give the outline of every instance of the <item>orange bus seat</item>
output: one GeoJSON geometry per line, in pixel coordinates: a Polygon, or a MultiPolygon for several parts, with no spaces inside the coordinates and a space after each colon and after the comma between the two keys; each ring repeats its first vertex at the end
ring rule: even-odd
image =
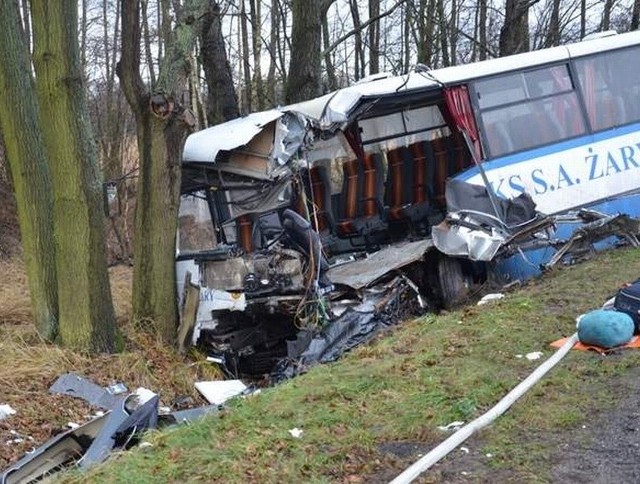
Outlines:
{"type": "Polygon", "coordinates": [[[318,233],[329,231],[333,231],[334,223],[331,207],[331,186],[327,168],[321,165],[317,165],[312,167],[309,172],[312,198],[311,217],[315,229],[318,233]]]}

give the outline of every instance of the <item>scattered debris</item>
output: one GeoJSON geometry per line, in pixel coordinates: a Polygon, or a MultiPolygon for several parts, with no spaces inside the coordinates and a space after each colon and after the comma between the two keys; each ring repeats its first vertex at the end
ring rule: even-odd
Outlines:
{"type": "Polygon", "coordinates": [[[241,380],[223,380],[221,381],[208,381],[196,382],[195,385],[196,389],[200,392],[209,403],[216,405],[221,405],[231,398],[240,395],[248,388],[241,380]]]}
{"type": "Polygon", "coordinates": [[[219,405],[215,404],[213,405],[205,406],[172,412],[167,417],[172,419],[168,424],[189,424],[206,416],[214,414],[219,411],[219,405]]]}
{"type": "Polygon", "coordinates": [[[288,431],[293,438],[299,438],[302,436],[303,432],[303,430],[296,427],[296,428],[291,429],[288,431]]]}
{"type": "Polygon", "coordinates": [[[16,410],[11,407],[10,405],[6,404],[0,404],[0,421],[5,419],[12,415],[16,414],[16,410]]]}
{"type": "Polygon", "coordinates": [[[443,426],[438,426],[437,428],[442,431],[448,431],[457,430],[462,427],[465,423],[464,421],[455,421],[443,426]]]}
{"type": "MultiPolygon", "coordinates": [[[[622,214],[608,215],[593,211],[583,209],[571,217],[585,223],[574,231],[571,237],[559,247],[556,253],[546,265],[549,269],[559,262],[567,255],[571,255],[574,260],[595,253],[594,244],[609,237],[614,236],[625,241],[634,247],[640,247],[638,236],[640,232],[640,220],[622,214]]],[[[561,220],[568,220],[564,216],[561,220]]]]}
{"type": "Polygon", "coordinates": [[[154,447],[152,443],[148,442],[141,442],[138,446],[138,448],[144,451],[150,449],[154,447]]]}
{"type": "Polygon", "coordinates": [[[470,453],[469,452],[469,449],[466,447],[462,446],[461,448],[460,446],[460,450],[466,454],[470,453]]]}
{"type": "Polygon", "coordinates": [[[108,410],[112,408],[122,399],[122,395],[117,394],[108,389],[113,387],[104,388],[81,376],[71,373],[67,373],[58,378],[49,389],[49,392],[53,394],[62,394],[80,398],[95,406],[108,410]]]}
{"type": "Polygon", "coordinates": [[[154,392],[144,387],[138,387],[133,394],[128,397],[128,399],[134,398],[137,399],[136,405],[139,406],[143,405],[158,395],[154,392]]]}
{"type": "Polygon", "coordinates": [[[539,351],[534,352],[526,353],[525,358],[531,361],[537,360],[541,358],[543,356],[543,352],[539,351]]]}
{"type": "Polygon", "coordinates": [[[478,306],[487,304],[487,303],[498,300],[502,299],[506,296],[505,295],[501,293],[490,293],[492,294],[487,294],[480,299],[477,304],[478,306]]]}
{"type": "Polygon", "coordinates": [[[33,437],[27,436],[29,437],[26,437],[20,434],[14,430],[10,430],[9,432],[13,437],[13,438],[6,441],[5,444],[8,445],[12,445],[19,444],[27,440],[34,441],[33,437]]]}
{"type": "MultiPolygon", "coordinates": [[[[50,388],[51,393],[67,395],[84,399],[91,404],[105,409],[96,412],[95,416],[83,424],[68,422],[68,429],[50,439],[39,447],[27,453],[0,474],[0,484],[10,484],[34,481],[71,465],[84,469],[91,467],[106,460],[114,450],[127,449],[136,444],[141,434],[146,430],[165,426],[191,422],[218,411],[218,405],[213,405],[170,412],[165,415],[159,415],[160,397],[154,391],[141,387],[127,395],[126,385],[119,383],[103,388],[83,377],[72,374],[64,374],[50,388]]],[[[6,442],[7,445],[22,443],[26,438],[11,430],[13,438],[6,442]]],[[[148,448],[153,444],[145,442],[143,447],[148,448]]],[[[194,402],[191,398],[182,403],[194,402]]],[[[242,392],[246,387],[240,382],[242,392]]],[[[239,388],[236,382],[230,382],[239,388]]]]}
{"type": "Polygon", "coordinates": [[[110,393],[114,395],[119,395],[127,392],[129,390],[128,389],[123,383],[119,382],[106,387],[106,390],[110,393]]]}

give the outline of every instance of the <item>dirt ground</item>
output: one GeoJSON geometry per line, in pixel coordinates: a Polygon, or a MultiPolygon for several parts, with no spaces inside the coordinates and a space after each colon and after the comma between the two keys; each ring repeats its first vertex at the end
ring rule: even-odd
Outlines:
{"type": "Polygon", "coordinates": [[[92,407],[80,399],[62,395],[52,395],[47,390],[60,375],[71,372],[84,376],[102,386],[122,382],[132,391],[139,387],[145,387],[160,394],[162,404],[176,410],[206,404],[193,385],[194,381],[220,378],[219,371],[195,351],[184,357],[168,347],[153,334],[129,322],[132,269],[127,266],[112,267],[110,271],[111,284],[121,341],[122,351],[116,354],[91,357],[47,343],[38,336],[31,322],[28,293],[24,271],[20,262],[15,260],[0,262],[0,271],[5,276],[0,283],[0,404],[8,404],[17,412],[0,422],[0,472],[23,454],[68,428],[70,424],[81,424],[89,420],[101,409],[92,407]]]}
{"type": "MultiPolygon", "coordinates": [[[[614,378],[608,384],[608,391],[619,396],[618,402],[612,407],[603,411],[595,409],[591,415],[585,415],[585,423],[572,430],[549,435],[526,431],[517,436],[515,444],[534,441],[541,446],[551,448],[551,457],[544,470],[534,477],[526,479],[507,468],[497,468],[490,463],[492,456],[481,451],[486,443],[481,434],[473,436],[419,478],[416,482],[457,484],[466,483],[510,483],[533,482],[608,484],[634,484],[640,482],[640,385],[640,368],[631,368],[625,375],[614,378]]],[[[405,464],[392,471],[382,473],[374,477],[372,482],[389,482],[402,470],[435,447],[438,443],[428,446],[421,443],[404,442],[381,446],[381,451],[396,457],[405,464]]]]}

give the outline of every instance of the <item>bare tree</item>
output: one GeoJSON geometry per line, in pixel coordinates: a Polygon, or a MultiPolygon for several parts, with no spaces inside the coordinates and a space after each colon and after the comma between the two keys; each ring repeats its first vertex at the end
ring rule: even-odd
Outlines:
{"type": "Polygon", "coordinates": [[[638,29],[640,25],[640,0],[634,0],[633,6],[630,26],[630,30],[638,30],[638,29]]]}
{"type": "Polygon", "coordinates": [[[245,3],[246,0],[240,0],[240,6],[239,17],[241,37],[242,55],[242,66],[244,83],[241,90],[241,103],[243,112],[247,113],[252,111],[252,98],[251,94],[252,90],[251,85],[251,70],[249,50],[248,29],[248,20],[246,12],[245,3]]]}
{"type": "Polygon", "coordinates": [[[53,232],[53,197],[49,166],[46,157],[39,113],[31,71],[29,52],[21,27],[19,9],[14,2],[0,2],[0,61],[0,132],[3,136],[6,156],[11,172],[16,198],[20,228],[34,320],[37,329],[44,338],[51,340],[57,335],[58,313],[55,250],[53,232]]]}
{"type": "MultiPolygon", "coordinates": [[[[369,74],[374,74],[378,73],[380,69],[379,65],[380,47],[380,21],[376,20],[370,24],[369,29],[369,74]]],[[[369,18],[377,18],[380,14],[380,0],[369,0],[369,18]]]]}
{"type": "Polygon", "coordinates": [[[165,340],[174,342],[177,319],[177,310],[175,288],[175,240],[180,182],[180,159],[186,134],[195,123],[194,115],[184,108],[181,96],[187,86],[191,65],[189,61],[203,14],[203,1],[189,0],[176,14],[175,27],[171,33],[165,32],[164,53],[156,84],[149,89],[140,75],[140,0],[121,0],[122,18],[122,53],[118,72],[124,92],[133,111],[136,121],[140,167],[137,192],[134,256],[133,311],[134,318],[139,321],[152,321],[165,340]]]}
{"type": "Polygon", "coordinates": [[[208,89],[207,108],[207,119],[210,125],[214,125],[239,116],[238,102],[233,83],[231,68],[227,59],[221,21],[221,10],[217,1],[209,0],[209,8],[202,19],[202,29],[200,34],[201,58],[208,89]]]}
{"type": "Polygon", "coordinates": [[[104,238],[104,217],[102,209],[102,181],[85,99],[77,33],[78,19],[77,1],[71,0],[49,2],[45,0],[31,0],[34,35],[34,65],[37,79],[36,88],[43,119],[48,119],[41,127],[50,164],[54,189],[54,230],[56,245],[56,266],[58,289],[59,338],[63,345],[86,351],[113,351],[115,347],[115,319],[106,264],[106,248],[104,238]]]}
{"type": "Polygon", "coordinates": [[[603,31],[609,30],[610,26],[611,13],[613,5],[613,0],[604,0],[604,4],[602,20],[600,30],[603,31]]]}
{"type": "Polygon", "coordinates": [[[305,0],[292,0],[292,38],[291,59],[285,97],[288,104],[312,98],[321,94],[321,62],[322,58],[321,45],[321,20],[335,0],[319,0],[312,2],[305,0]]]}
{"type": "Polygon", "coordinates": [[[254,72],[252,83],[257,110],[264,110],[265,104],[261,66],[261,50],[262,45],[261,36],[261,0],[250,0],[250,7],[251,29],[254,72]]]}
{"type": "Polygon", "coordinates": [[[500,55],[502,56],[529,51],[529,27],[528,23],[529,15],[529,8],[540,0],[506,0],[505,7],[505,17],[503,25],[500,32],[500,55]]]}
{"type": "Polygon", "coordinates": [[[560,0],[552,0],[551,12],[548,31],[546,38],[545,46],[548,47],[555,46],[559,45],[560,41],[560,0]]]}

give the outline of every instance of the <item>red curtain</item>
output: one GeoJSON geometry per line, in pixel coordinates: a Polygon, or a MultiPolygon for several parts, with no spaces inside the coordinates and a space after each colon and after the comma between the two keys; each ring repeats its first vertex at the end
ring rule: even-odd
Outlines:
{"type": "Polygon", "coordinates": [[[475,157],[479,162],[482,158],[482,152],[477,128],[469,97],[467,86],[461,86],[449,87],[444,89],[444,96],[449,119],[447,121],[451,123],[461,132],[466,132],[470,140],[475,151],[475,157]]]}

